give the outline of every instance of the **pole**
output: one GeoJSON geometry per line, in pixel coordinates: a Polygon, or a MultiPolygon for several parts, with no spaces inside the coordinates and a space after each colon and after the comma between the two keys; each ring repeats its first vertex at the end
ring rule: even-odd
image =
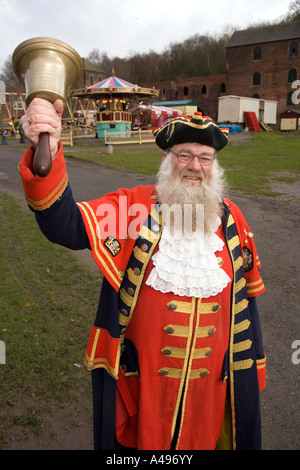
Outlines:
{"type": "Polygon", "coordinates": [[[8,142],[7,141],[4,137],[3,124],[2,109],[2,105],[6,103],[6,93],[5,95],[6,89],[5,82],[1,80],[0,81],[0,104],[1,110],[0,108],[1,120],[1,125],[2,141],[2,145],[3,145],[8,142]],[[4,141],[6,140],[6,142],[4,141]]]}

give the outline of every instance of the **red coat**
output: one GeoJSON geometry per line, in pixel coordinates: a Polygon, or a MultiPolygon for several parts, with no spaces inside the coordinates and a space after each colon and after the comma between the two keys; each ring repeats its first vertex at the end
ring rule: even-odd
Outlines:
{"type": "MultiPolygon", "coordinates": [[[[143,284],[151,269],[151,256],[157,248],[160,230],[160,220],[155,204],[155,186],[140,187],[129,190],[122,189],[97,200],[77,204],[77,209],[68,194],[68,180],[61,147],[54,161],[50,175],[42,179],[31,175],[32,150],[28,150],[19,164],[26,198],[32,209],[41,214],[49,208],[54,216],[63,215],[62,204],[66,207],[65,214],[74,213],[79,208],[84,224],[76,223],[76,227],[68,227],[75,245],[87,234],[94,259],[115,293],[116,299],[108,302],[104,290],[96,320],[91,332],[86,354],[86,366],[92,370],[104,370],[117,381],[117,394],[111,395],[116,411],[112,416],[116,421],[115,432],[122,445],[146,449],[169,449],[181,405],[177,448],[182,449],[213,449],[222,431],[226,394],[230,411],[231,444],[233,448],[244,448],[257,446],[258,439],[250,437],[259,433],[259,421],[258,380],[262,389],[265,385],[265,357],[262,351],[261,340],[256,338],[258,316],[249,309],[249,300],[265,290],[258,271],[260,264],[250,230],[240,210],[230,201],[224,199],[224,217],[219,236],[225,240],[226,246],[218,255],[223,261],[222,267],[232,279],[232,283],[220,294],[204,301],[193,298],[184,298],[158,292],[143,284]],[[140,217],[127,209],[141,205],[140,217]],[[108,311],[102,306],[117,304],[119,308],[108,311]],[[114,217],[110,220],[104,210],[107,206],[114,217]],[[138,225],[139,237],[130,236],[138,225]]],[[[55,241],[56,234],[50,236],[55,241]]]]}

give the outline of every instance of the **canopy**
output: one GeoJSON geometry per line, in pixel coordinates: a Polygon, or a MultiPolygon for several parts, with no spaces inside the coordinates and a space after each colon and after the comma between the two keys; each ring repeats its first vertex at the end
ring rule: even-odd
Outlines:
{"type": "Polygon", "coordinates": [[[154,88],[144,88],[137,85],[124,80],[115,76],[113,71],[111,76],[99,82],[88,87],[70,91],[70,96],[85,99],[102,99],[108,96],[115,98],[120,97],[124,97],[130,99],[133,97],[159,97],[159,91],[154,88]]]}
{"type": "Polygon", "coordinates": [[[151,113],[151,124],[153,127],[157,127],[161,126],[166,119],[170,117],[175,117],[179,115],[182,115],[182,111],[177,109],[173,109],[168,107],[149,105],[140,104],[135,106],[130,107],[129,109],[134,115],[138,112],[142,113],[145,112],[151,113]]]}
{"type": "Polygon", "coordinates": [[[117,77],[116,77],[113,72],[113,75],[93,85],[88,87],[88,89],[92,89],[97,88],[97,89],[102,88],[134,88],[138,86],[131,83],[117,77]]]}

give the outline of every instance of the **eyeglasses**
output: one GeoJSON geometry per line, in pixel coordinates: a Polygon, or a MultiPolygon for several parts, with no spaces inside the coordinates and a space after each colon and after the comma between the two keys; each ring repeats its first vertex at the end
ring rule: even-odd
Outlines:
{"type": "Polygon", "coordinates": [[[180,162],[185,163],[187,164],[191,162],[195,157],[198,158],[199,163],[203,166],[208,166],[212,164],[214,160],[214,157],[194,155],[189,154],[185,152],[176,153],[175,151],[171,150],[172,153],[175,154],[180,162]]]}

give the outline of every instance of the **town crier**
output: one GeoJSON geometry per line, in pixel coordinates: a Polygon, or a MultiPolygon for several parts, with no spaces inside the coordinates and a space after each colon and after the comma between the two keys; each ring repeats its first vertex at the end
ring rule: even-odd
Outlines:
{"type": "Polygon", "coordinates": [[[228,130],[219,128],[213,120],[197,112],[191,117],[180,116],[169,120],[154,132],[156,144],[162,149],[162,161],[157,177],[157,184],[126,189],[122,188],[95,200],[75,203],[70,188],[60,135],[61,129],[62,101],[53,104],[37,98],[31,103],[22,119],[22,125],[27,138],[32,143],[19,164],[26,199],[42,231],[49,240],[74,250],[89,248],[103,276],[98,310],[88,342],[85,359],[87,368],[92,371],[95,449],[115,449],[130,448],[148,450],[261,449],[261,435],[259,391],[265,387],[265,361],[256,298],[265,289],[259,273],[260,263],[254,242],[254,237],[240,209],[224,196],[224,177],[216,155],[228,142],[228,130]],[[40,132],[49,132],[53,162],[50,174],[42,179],[33,173],[31,162],[40,132]]]}

